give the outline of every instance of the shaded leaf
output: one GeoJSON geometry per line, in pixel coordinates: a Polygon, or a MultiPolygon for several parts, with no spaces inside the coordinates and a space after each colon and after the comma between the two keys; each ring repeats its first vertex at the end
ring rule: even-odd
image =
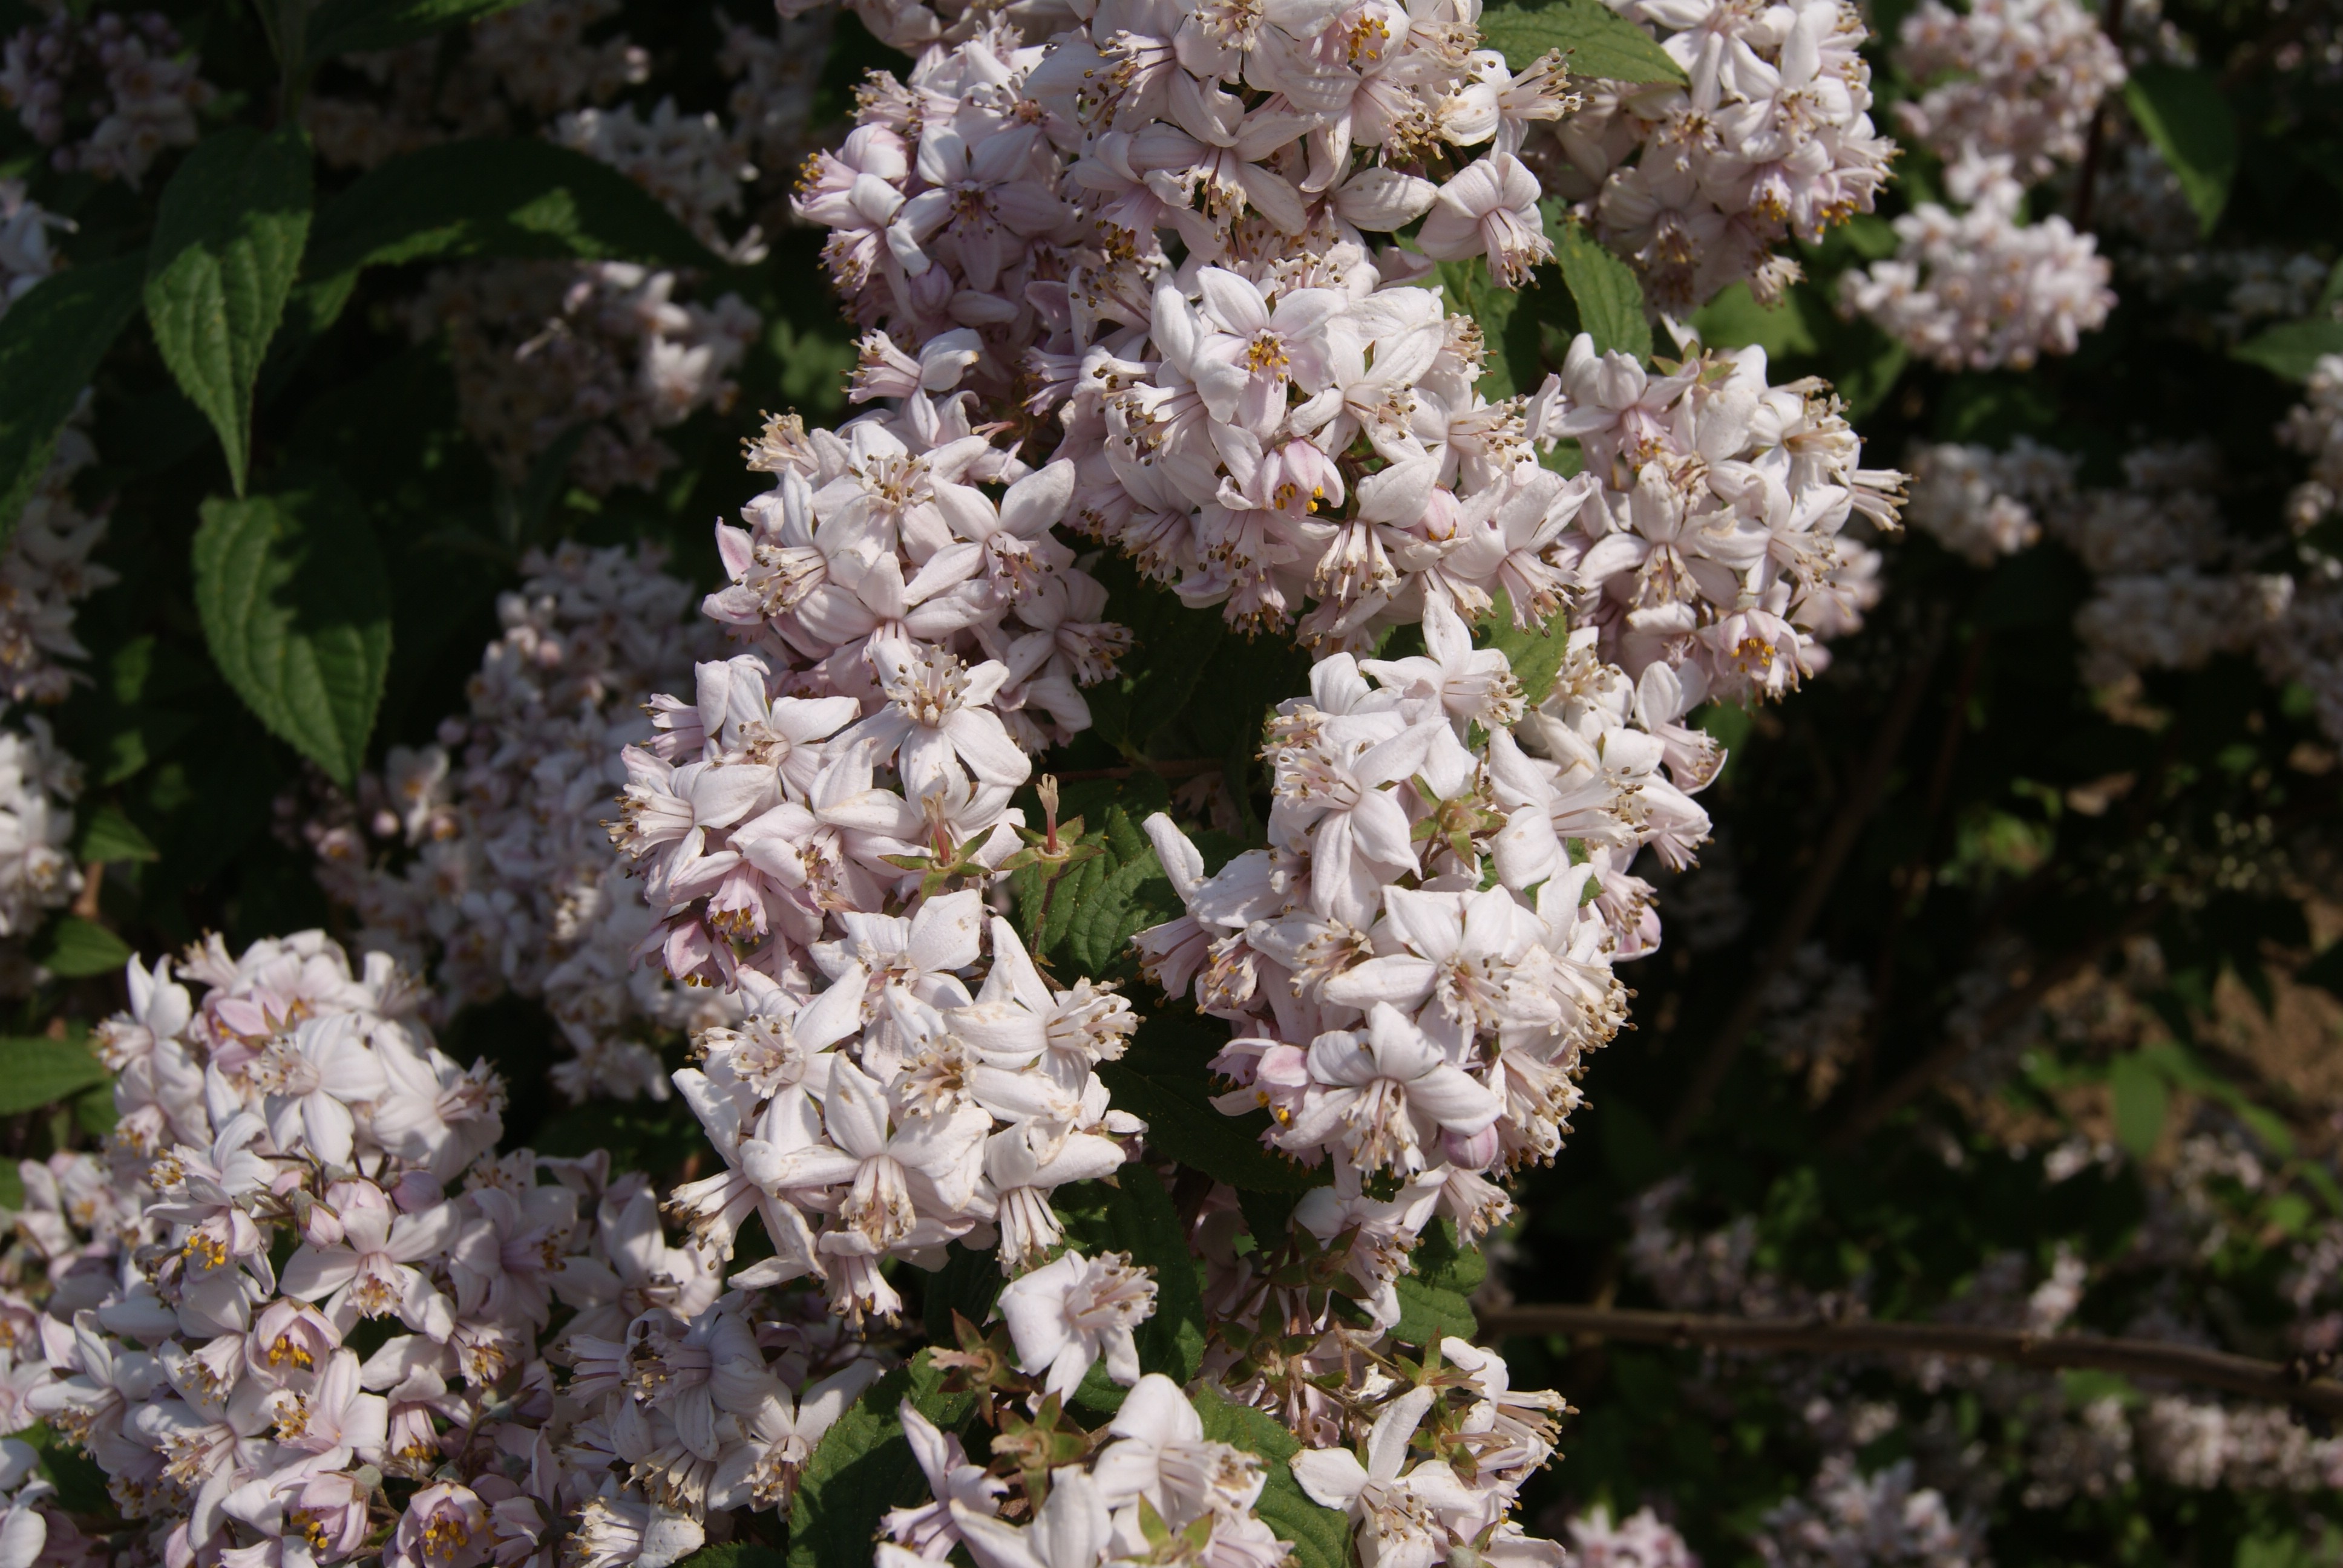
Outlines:
{"type": "Polygon", "coordinates": [[[2306,381],[2322,356],[2343,353],[2343,320],[2316,319],[2275,326],[2237,345],[2231,352],[2234,358],[2259,366],[2288,380],[2306,381]]]}
{"type": "Polygon", "coordinates": [[[387,50],[424,39],[449,27],[476,21],[523,4],[525,0],[323,0],[307,20],[307,59],[312,66],[340,55],[387,50]]]}
{"type": "Polygon", "coordinates": [[[1205,1347],[1205,1320],[1201,1291],[1187,1232],[1155,1172],[1141,1163],[1126,1163],[1113,1178],[1118,1184],[1104,1213],[1110,1245],[1154,1270],[1158,1291],[1154,1313],[1139,1326],[1136,1336],[1142,1371],[1161,1373],[1183,1384],[1198,1374],[1205,1347]]]}
{"type": "Polygon", "coordinates": [[[151,861],[159,858],[160,850],[118,808],[106,804],[96,810],[84,834],[77,858],[83,861],[106,864],[151,861]]]}
{"type": "Polygon", "coordinates": [[[1210,1103],[1212,1071],[1206,1064],[1226,1040],[1226,1028],[1176,1004],[1151,1015],[1140,1026],[1122,1059],[1099,1063],[1098,1073],[1110,1090],[1112,1104],[1148,1121],[1150,1147],[1241,1191],[1304,1191],[1332,1180],[1330,1167],[1304,1168],[1261,1146],[1257,1136],[1269,1124],[1266,1111],[1232,1118],[1210,1103]]]}
{"type": "Polygon", "coordinates": [[[56,1103],[109,1082],[109,1072],[85,1042],[38,1038],[0,1039],[0,1115],[11,1115],[56,1103]]]}
{"type": "Polygon", "coordinates": [[[348,788],[361,767],[383,689],[391,648],[391,608],[378,545],[353,498],[335,481],[317,477],[275,494],[240,501],[207,500],[194,546],[196,605],[213,658],[232,687],[266,725],[348,788]]]}
{"type": "Polygon", "coordinates": [[[2118,1143],[2136,1159],[2146,1159],[2153,1153],[2163,1130],[2169,1101],[2169,1087],[2163,1073],[2139,1052],[2118,1056],[2111,1064],[2109,1081],[2114,1123],[2118,1143]]]}
{"type": "Polygon", "coordinates": [[[2239,148],[2236,120],[2213,75],[2201,68],[2167,65],[2148,65],[2135,69],[2125,83],[2124,95],[2127,106],[2174,173],[2199,221],[2201,232],[2210,235],[2227,204],[2238,165],[2239,148]]]}
{"type": "Polygon", "coordinates": [[[1504,651],[1528,707],[1534,708],[1550,692],[1557,671],[1568,650],[1568,616],[1559,613],[1544,623],[1527,629],[1515,626],[1509,593],[1501,588],[1495,596],[1490,617],[1475,628],[1475,645],[1504,651]]]}
{"type": "Polygon", "coordinates": [[[13,303],[0,319],[0,544],[6,541],[49,464],[58,435],[100,362],[138,306],[146,266],[142,254],[62,270],[42,280],[13,303]]]}
{"type": "Polygon", "coordinates": [[[143,296],[157,347],[183,391],[209,420],[220,437],[236,494],[244,492],[248,460],[253,386],[298,271],[312,219],[311,154],[306,132],[290,126],[265,136],[246,126],[225,130],[205,139],[184,161],[161,196],[143,296]]]}
{"type": "Polygon", "coordinates": [[[1564,50],[1572,75],[1633,83],[1687,83],[1685,72],[1649,33],[1595,0],[1549,0],[1544,4],[1510,5],[1483,10],[1479,22],[1483,46],[1502,51],[1512,72],[1523,71],[1549,50],[1564,50]]]}
{"type": "Polygon", "coordinates": [[[362,178],[319,211],[307,269],[310,331],[320,330],[338,315],[363,268],[429,258],[476,256],[620,259],[710,268],[723,266],[663,205],[621,174],[591,157],[547,141],[514,139],[462,141],[427,147],[389,161],[362,178]]]}

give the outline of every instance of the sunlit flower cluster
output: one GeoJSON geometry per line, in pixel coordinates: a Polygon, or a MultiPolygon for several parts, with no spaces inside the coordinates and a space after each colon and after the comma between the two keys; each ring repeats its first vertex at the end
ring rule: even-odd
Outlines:
{"type": "Polygon", "coordinates": [[[1674,668],[1686,709],[1712,697],[1745,701],[1777,698],[1827,664],[1824,641],[1855,629],[1877,598],[1878,553],[1842,530],[1859,517],[1869,530],[1896,528],[1905,475],[1861,467],[1862,445],[1826,385],[1814,380],[1770,386],[1762,347],[1709,353],[1687,340],[1684,360],[1646,369],[1623,353],[1597,354],[1584,334],[1571,347],[1564,370],[1530,401],[1531,435],[1576,439],[1583,453],[1584,494],[1559,554],[1588,597],[1575,624],[1601,628],[1603,654],[1638,680],[1654,661],[1674,668]]]}
{"type": "Polygon", "coordinates": [[[1686,313],[1736,282],[1746,282],[1759,300],[1771,303],[1804,274],[1795,258],[1775,248],[1793,237],[1811,245],[1855,214],[1868,212],[1889,175],[1895,144],[1873,127],[1870,67],[1858,52],[1869,35],[1859,10],[1838,0],[1805,0],[1753,6],[1728,0],[1615,0],[1612,8],[1665,35],[1664,46],[1689,77],[1688,85],[1594,83],[1583,111],[1556,124],[1562,158],[1551,165],[1550,184],[1565,199],[1591,204],[1600,238],[1635,264],[1648,296],[1670,313],[1686,313]]]}
{"type": "Polygon", "coordinates": [[[2059,166],[2081,160],[2088,130],[2104,95],[2121,87],[2127,76],[2121,57],[2095,13],[2069,0],[1978,0],[1957,13],[1939,0],[1925,0],[1905,17],[1897,35],[1897,64],[1913,78],[1932,83],[1923,95],[1896,106],[1899,126],[1954,170],[1969,164],[2000,159],[2021,186],[2039,184],[2059,166]]]}
{"type": "Polygon", "coordinates": [[[1425,623],[1426,654],[1392,661],[1332,657],[1313,668],[1312,696],[1282,704],[1264,758],[1274,782],[1268,849],[1245,851],[1208,875],[1202,855],[1166,816],[1146,824],[1187,914],[1137,938],[1150,975],[1237,1030],[1212,1064],[1233,1087],[1217,1101],[1231,1115],[1268,1109],[1267,1145],[1333,1176],[1296,1211],[1296,1221],[1325,1241],[1357,1225],[1373,1241],[1369,1310],[1387,1327],[1399,1312],[1393,1283],[1425,1226],[1444,1213],[1469,1237],[1503,1220],[1511,1205],[1492,1176],[1554,1157],[1566,1131],[1586,1057],[1624,1021],[1624,993],[1612,965],[1657,945],[1649,888],[1625,868],[1644,844],[1680,865],[1706,834],[1707,818],[1687,795],[1712,779],[1723,754],[1681,721],[1682,687],[1668,665],[1654,664],[1638,685],[1594,658],[1591,633],[1574,634],[1554,695],[1528,712],[1502,651],[1473,649],[1462,621],[1436,604],[1425,623]],[[1366,1189],[1386,1173],[1400,1188],[1387,1200],[1366,1189]]]}
{"type": "Polygon", "coordinates": [[[119,1508],[161,1560],[317,1563],[359,1556],[397,1568],[480,1561],[662,1568],[700,1545],[710,1511],[786,1503],[814,1441],[882,1367],[880,1352],[780,1300],[722,1287],[713,1254],[665,1241],[656,1193],[642,1172],[613,1172],[607,1152],[575,1161],[497,1153],[504,1087],[482,1062],[467,1070],[440,1052],[415,1010],[421,993],[380,953],[354,972],[341,949],[312,931],[230,954],[218,939],[128,974],[132,1005],[98,1031],[122,1120],[105,1151],[26,1162],[22,1232],[48,1265],[45,1300],[8,1299],[19,1421],[41,1418],[96,1460],[119,1508]],[[394,1502],[385,1479],[418,1483],[394,1502]]]}
{"type": "Polygon", "coordinates": [[[22,729],[0,729],[0,938],[24,938],[50,912],[73,901],[85,883],[69,848],[75,827],[74,803],[82,784],[80,766],[55,743],[45,719],[26,715],[22,729]]]}
{"type": "Polygon", "coordinates": [[[384,775],[362,779],[354,816],[310,824],[323,886],[358,916],[360,942],[428,970],[447,1006],[488,1000],[508,990],[544,1000],[574,1055],[551,1070],[569,1095],[668,1096],[666,1071],[642,1036],[648,1028],[679,1030],[718,1021],[734,1011],[706,993],[686,993],[632,964],[633,950],[654,919],[598,822],[626,778],[618,749],[653,734],[641,705],[712,648],[712,628],[687,619],[692,593],[649,551],[570,547],[527,561],[528,578],[498,605],[505,629],[482,657],[467,714],[443,722],[437,745],[391,749],[384,775]]]}
{"type": "Polygon", "coordinates": [[[60,5],[46,7],[46,20],[21,26],[0,52],[0,105],[10,108],[58,169],[138,185],[157,156],[169,148],[192,146],[198,137],[196,113],[211,102],[216,91],[181,55],[182,42],[177,31],[161,13],[85,12],[60,5]]]}

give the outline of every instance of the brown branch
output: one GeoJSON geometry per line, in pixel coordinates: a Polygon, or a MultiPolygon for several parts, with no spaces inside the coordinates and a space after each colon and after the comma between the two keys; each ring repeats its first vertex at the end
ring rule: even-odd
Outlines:
{"type": "Polygon", "coordinates": [[[2016,1023],[2053,990],[2097,960],[2113,946],[2151,925],[2164,911],[2168,901],[2161,891],[2137,904],[2122,920],[2057,958],[1986,1010],[1974,1030],[1944,1038],[1884,1091],[1858,1105],[1826,1141],[1826,1148],[1842,1151],[1852,1147],[1926,1091],[1973,1050],[2016,1023]]]}
{"type": "Polygon", "coordinates": [[[1669,1148],[1681,1147],[1704,1115],[1744,1046],[1759,1013],[1766,983],[1787,964],[1807,937],[1840,870],[1858,840],[1884,791],[1896,755],[1924,699],[1941,638],[1941,619],[1927,631],[1923,647],[1882,719],[1871,751],[1846,793],[1834,806],[1832,820],[1805,879],[1710,1045],[1666,1129],[1664,1140],[1669,1148]]]}
{"type": "Polygon", "coordinates": [[[1872,1353],[1977,1358],[2047,1370],[2086,1368],[2197,1383],[2264,1401],[2296,1405],[2330,1416],[2343,1414],[2343,1382],[2309,1375],[2308,1366],[2269,1362],[2185,1345],[2077,1334],[2038,1335],[2020,1331],[1910,1322],[1832,1322],[1818,1318],[1740,1318],[1567,1305],[1517,1304],[1482,1312],[1479,1337],[1490,1342],[1511,1335],[1564,1334],[1682,1346],[1699,1345],[1825,1354],[1872,1353]]]}

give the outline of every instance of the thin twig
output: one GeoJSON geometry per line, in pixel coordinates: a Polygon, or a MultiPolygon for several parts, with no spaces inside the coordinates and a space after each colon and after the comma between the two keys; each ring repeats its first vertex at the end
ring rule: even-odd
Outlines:
{"type": "Polygon", "coordinates": [[[1682,1346],[1694,1344],[1826,1354],[1876,1353],[1977,1358],[2043,1369],[2087,1368],[2197,1383],[2276,1403],[2293,1404],[2328,1415],[2343,1415],[2343,1382],[2310,1375],[2308,1367],[2265,1361],[2190,1346],[2079,1334],[2039,1335],[2021,1331],[1906,1322],[1833,1322],[1819,1318],[1741,1318],[1568,1305],[1517,1304],[1480,1312],[1480,1336],[1486,1342],[1511,1336],[1560,1333],[1682,1346]]]}
{"type": "Polygon", "coordinates": [[[1883,1091],[1857,1106],[1825,1143],[1835,1151],[1849,1149],[1926,1091],[1973,1050],[2017,1022],[2053,990],[2097,960],[2112,947],[2152,924],[2166,910],[2168,900],[2159,892],[2137,905],[2123,920],[2052,961],[1986,1010],[1974,1029],[1943,1038],[1916,1062],[1883,1091]]]}
{"type": "Polygon", "coordinates": [[[1884,791],[1896,755],[1924,698],[1941,639],[1941,619],[1927,631],[1923,647],[1880,722],[1872,749],[1845,795],[1835,803],[1831,822],[1805,879],[1715,1036],[1665,1131],[1665,1144],[1680,1148],[1707,1110],[1738,1055],[1760,1010],[1767,981],[1786,966],[1807,937],[1840,870],[1860,837],[1884,791]]]}

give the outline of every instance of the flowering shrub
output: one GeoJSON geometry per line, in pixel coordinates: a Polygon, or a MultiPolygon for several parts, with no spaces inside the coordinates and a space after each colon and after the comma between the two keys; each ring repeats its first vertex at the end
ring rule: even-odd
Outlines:
{"type": "Polygon", "coordinates": [[[2334,1077],[2343,634],[2334,531],[2343,426],[2331,24],[2191,5],[1229,0],[784,0],[776,11],[603,0],[189,0],[139,13],[36,0],[0,17],[0,1568],[765,1568],[856,1562],[1007,1568],[2000,1563],[2318,1557],[2343,1454],[2303,1412],[2342,1410],[2334,1077]]]}

